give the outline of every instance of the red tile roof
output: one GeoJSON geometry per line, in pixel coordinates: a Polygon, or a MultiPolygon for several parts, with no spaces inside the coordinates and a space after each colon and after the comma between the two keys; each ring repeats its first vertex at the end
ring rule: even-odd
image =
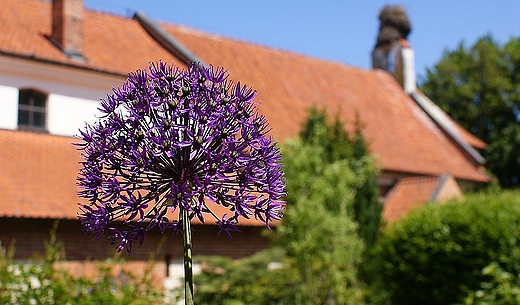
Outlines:
{"type": "Polygon", "coordinates": [[[392,222],[397,220],[405,215],[412,210],[425,205],[429,200],[437,186],[440,180],[440,177],[412,177],[400,179],[390,192],[386,198],[382,217],[387,221],[392,222]]]}
{"type": "Polygon", "coordinates": [[[326,108],[332,113],[340,112],[341,120],[352,123],[355,119],[355,113],[359,112],[360,119],[367,125],[364,131],[373,152],[380,157],[381,164],[386,170],[434,175],[451,172],[456,178],[479,181],[488,181],[488,177],[470,162],[433,123],[411,98],[407,96],[391,75],[380,70],[364,70],[329,61],[315,59],[297,54],[276,50],[245,42],[207,34],[184,27],[167,24],[163,24],[164,28],[198,56],[208,63],[223,66],[231,72],[232,77],[253,86],[258,92],[258,99],[263,103],[259,106],[271,123],[275,137],[282,139],[295,136],[307,114],[306,110],[313,105],[326,108]]]}
{"type": "MultiPolygon", "coordinates": [[[[79,169],[80,154],[72,144],[79,140],[69,137],[65,137],[21,131],[0,130],[0,145],[2,149],[0,155],[0,192],[2,196],[0,203],[0,217],[16,218],[21,217],[31,218],[76,219],[78,208],[75,203],[87,203],[77,196],[78,189],[76,182],[77,173],[79,169]]],[[[228,210],[213,204],[212,211],[219,216],[224,214],[228,210]]],[[[242,224],[251,225],[264,225],[259,221],[252,219],[242,224]]],[[[206,224],[215,224],[214,219],[206,218],[206,224]]],[[[195,223],[199,223],[196,219],[195,223]]]]}
{"type": "Polygon", "coordinates": [[[88,10],[84,10],[84,32],[83,54],[86,59],[84,63],[70,59],[47,38],[51,33],[51,2],[37,0],[0,0],[0,23],[0,52],[10,54],[76,66],[124,75],[131,71],[141,68],[146,67],[148,62],[161,59],[169,61],[173,59],[172,55],[166,51],[155,42],[136,21],[120,16],[88,10]]]}
{"type": "Polygon", "coordinates": [[[77,189],[75,185],[79,159],[79,154],[71,144],[73,140],[72,138],[54,136],[29,132],[0,130],[0,193],[2,197],[0,204],[1,217],[55,218],[75,218],[78,210],[75,204],[78,200],[76,193],[77,189]]]}
{"type": "Polygon", "coordinates": [[[462,193],[460,188],[455,179],[449,174],[445,174],[437,177],[410,177],[400,179],[392,189],[387,196],[384,203],[384,208],[382,214],[383,219],[389,222],[393,222],[404,216],[412,210],[425,205],[429,202],[442,202],[450,199],[462,197],[462,193]]]}
{"type": "MultiPolygon", "coordinates": [[[[403,90],[390,74],[380,70],[365,70],[330,61],[317,59],[290,52],[278,50],[251,43],[209,34],[178,25],[159,23],[162,27],[207,64],[224,67],[230,71],[232,78],[253,87],[258,93],[259,108],[271,124],[273,136],[279,140],[296,136],[310,106],[325,107],[331,113],[339,113],[341,119],[351,126],[357,112],[365,125],[364,134],[384,170],[415,175],[440,175],[448,171],[458,179],[482,182],[490,181],[482,169],[474,165],[403,90]]],[[[86,9],[84,16],[84,62],[75,61],[68,58],[46,38],[51,32],[51,3],[37,0],[0,0],[0,55],[17,56],[75,66],[111,73],[122,74],[147,66],[150,61],[163,60],[169,62],[175,59],[149,36],[136,20],[86,9]]],[[[60,205],[76,201],[74,185],[77,155],[69,144],[73,139],[37,134],[1,131],[2,143],[0,170],[1,191],[20,204],[31,205],[33,209],[15,205],[2,212],[6,215],[19,215],[26,212],[28,217],[75,215],[75,205],[47,211],[48,203],[60,205]],[[47,163],[51,157],[61,154],[54,165],[47,163]],[[27,201],[27,198],[43,198],[41,203],[27,201]],[[16,168],[24,168],[25,172],[16,173],[16,168]],[[19,185],[26,187],[21,194],[19,185]],[[42,148],[35,147],[36,143],[41,143],[42,148]],[[58,152],[53,145],[64,150],[58,152]],[[51,180],[57,185],[48,186],[51,180]]],[[[476,147],[480,143],[466,132],[465,139],[476,147]]]]}

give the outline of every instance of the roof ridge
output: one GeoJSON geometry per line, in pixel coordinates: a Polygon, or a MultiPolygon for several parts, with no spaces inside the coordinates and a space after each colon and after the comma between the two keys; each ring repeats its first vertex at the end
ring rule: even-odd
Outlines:
{"type": "Polygon", "coordinates": [[[187,48],[181,43],[171,35],[170,35],[156,23],[143,12],[139,11],[134,14],[133,19],[136,20],[147,33],[164,48],[184,63],[189,62],[198,62],[205,65],[201,59],[194,54],[187,48]]]}
{"type": "Polygon", "coordinates": [[[206,38],[216,40],[220,40],[220,39],[243,43],[258,47],[264,48],[276,52],[289,53],[289,54],[306,58],[319,61],[335,64],[364,71],[373,71],[372,69],[368,69],[352,65],[348,63],[330,59],[326,58],[318,57],[300,52],[296,50],[286,49],[280,47],[268,45],[260,42],[253,41],[246,39],[222,34],[218,33],[213,33],[183,24],[165,21],[157,21],[156,24],[160,25],[174,28],[187,34],[196,35],[206,38]]]}

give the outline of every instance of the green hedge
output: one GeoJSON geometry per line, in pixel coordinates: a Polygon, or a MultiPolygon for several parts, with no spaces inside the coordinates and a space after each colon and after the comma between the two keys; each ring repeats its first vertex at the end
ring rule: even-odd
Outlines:
{"type": "Polygon", "coordinates": [[[243,259],[235,260],[227,257],[209,256],[196,256],[195,261],[200,263],[202,272],[194,277],[195,287],[195,305],[212,305],[216,304],[231,305],[255,305],[272,304],[283,305],[295,304],[295,287],[300,281],[298,273],[293,269],[288,268],[289,263],[282,249],[272,248],[243,259]],[[273,262],[280,264],[274,268],[270,267],[273,262]]]}
{"type": "Polygon", "coordinates": [[[387,230],[382,235],[376,255],[379,261],[378,267],[374,271],[378,276],[377,291],[386,296],[386,302],[394,305],[403,304],[452,304],[461,302],[469,291],[478,290],[482,283],[490,280],[490,276],[482,272],[483,268],[495,261],[504,271],[517,274],[520,269],[520,245],[518,241],[520,237],[520,192],[511,191],[498,194],[479,194],[469,195],[461,202],[450,202],[443,204],[431,204],[410,214],[387,230]]]}

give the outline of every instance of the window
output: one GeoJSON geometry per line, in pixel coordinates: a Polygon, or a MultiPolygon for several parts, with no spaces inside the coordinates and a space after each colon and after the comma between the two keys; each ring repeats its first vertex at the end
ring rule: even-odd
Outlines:
{"type": "Polygon", "coordinates": [[[20,129],[32,130],[37,131],[46,131],[46,113],[47,95],[39,91],[34,90],[30,89],[21,89],[19,93],[18,127],[20,129]]]}

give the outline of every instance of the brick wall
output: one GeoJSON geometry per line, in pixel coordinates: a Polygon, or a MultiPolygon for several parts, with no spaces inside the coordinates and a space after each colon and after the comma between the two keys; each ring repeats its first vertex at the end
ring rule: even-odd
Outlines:
{"type": "MultiPolygon", "coordinates": [[[[116,254],[114,247],[106,237],[92,242],[92,236],[83,234],[82,229],[78,221],[60,219],[57,232],[57,238],[64,244],[66,256],[64,262],[60,264],[70,270],[72,274],[83,275],[91,274],[96,262],[111,258],[116,254]]],[[[249,256],[268,247],[269,239],[262,236],[261,231],[266,229],[262,227],[245,226],[240,228],[241,232],[233,234],[233,240],[229,240],[224,234],[217,238],[217,227],[210,225],[195,225],[193,233],[193,255],[218,255],[239,258],[249,256]]],[[[15,248],[15,260],[26,260],[31,258],[36,254],[43,254],[45,250],[43,243],[49,241],[51,231],[55,221],[48,219],[24,219],[0,218],[0,242],[3,247],[7,247],[14,242],[15,248]]],[[[153,274],[159,284],[166,277],[167,262],[182,261],[182,238],[175,240],[170,232],[161,235],[158,229],[148,233],[142,247],[135,245],[130,256],[126,252],[119,254],[127,261],[125,269],[130,269],[138,272],[144,268],[153,252],[157,252],[153,274]]]]}

